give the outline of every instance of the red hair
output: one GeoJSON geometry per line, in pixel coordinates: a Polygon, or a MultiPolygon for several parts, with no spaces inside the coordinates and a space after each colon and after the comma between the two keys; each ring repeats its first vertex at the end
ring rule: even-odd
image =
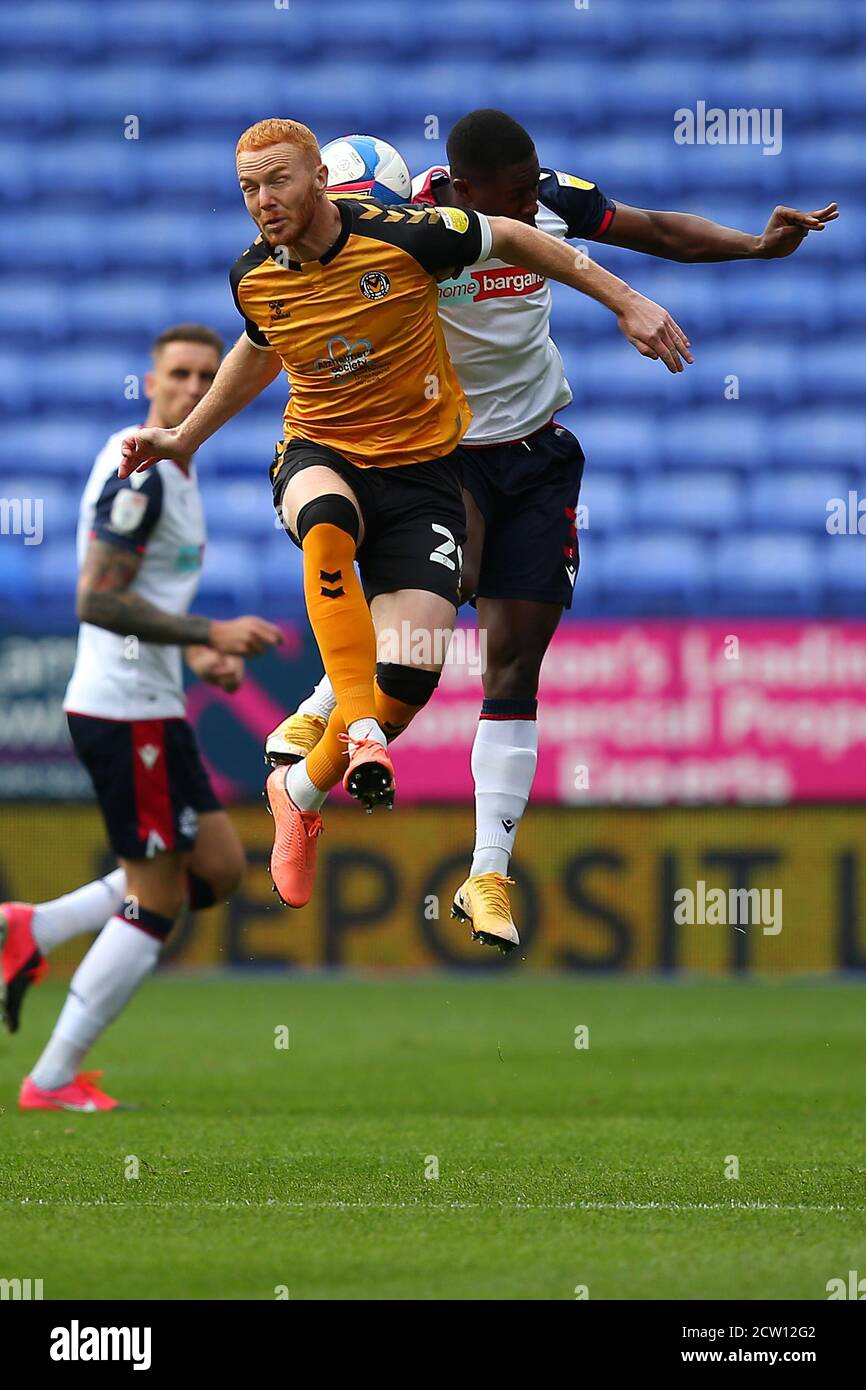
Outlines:
{"type": "Polygon", "coordinates": [[[236,148],[236,156],[244,152],[261,150],[275,144],[286,143],[306,154],[315,167],[320,166],[322,162],[318,143],[311,130],[301,123],[289,119],[267,118],[256,123],[243,132],[238,141],[236,148]]]}

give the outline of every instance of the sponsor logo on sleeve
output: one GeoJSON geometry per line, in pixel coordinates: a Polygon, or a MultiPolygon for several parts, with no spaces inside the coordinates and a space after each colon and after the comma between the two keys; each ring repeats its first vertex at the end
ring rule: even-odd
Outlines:
{"type": "Polygon", "coordinates": [[[561,186],[573,187],[585,190],[590,190],[594,188],[595,184],[570,174],[558,171],[554,171],[556,179],[561,186]]]}
{"type": "Polygon", "coordinates": [[[465,233],[470,226],[468,214],[464,210],[457,208],[439,207],[438,211],[441,219],[450,230],[459,233],[465,233]]]}

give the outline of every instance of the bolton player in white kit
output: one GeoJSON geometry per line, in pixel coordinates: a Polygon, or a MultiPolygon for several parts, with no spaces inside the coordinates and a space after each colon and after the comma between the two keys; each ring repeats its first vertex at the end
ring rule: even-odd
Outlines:
{"type": "MultiPolygon", "coordinates": [[[[79,1071],[86,1054],[156,964],[162,946],[185,902],[202,909],[232,894],[242,878],[245,857],[237,834],[215,795],[186,717],[181,652],[196,675],[232,693],[243,681],[243,657],[259,654],[280,640],[279,628],[253,615],[223,622],[188,613],[198,586],[205,543],[204,518],[193,459],[160,463],[153,471],[120,480],[121,444],[129,426],[111,436],[94,463],[81,501],[77,541],[79,569],[77,612],[81,622],[75,666],[63,701],[72,741],[92,780],[119,868],[49,904],[0,904],[1,1000],[6,1027],[16,1032],[25,990],[44,976],[47,955],[66,939],[102,929],[78,968],[51,1039],[20,1089],[21,1109],[107,1110],[118,1103],[94,1084],[97,1074],[79,1071]]],[[[145,377],[149,425],[171,427],[181,422],[210,388],[222,356],[222,339],[208,327],[190,324],[167,329],[153,344],[154,369],[145,377]]]]}
{"type": "MultiPolygon", "coordinates": [[[[476,601],[479,625],[487,632],[487,666],[483,676],[484,698],[471,758],[476,804],[476,840],[469,876],[455,895],[453,915],[469,922],[477,939],[508,950],[519,942],[507,899],[508,870],[517,830],[529,797],[537,761],[536,708],[540,667],[564,608],[570,607],[579,562],[576,511],[584,459],[578,440],[552,417],[573,399],[558,351],[548,331],[552,296],[546,280],[520,267],[490,261],[439,283],[439,308],[448,348],[474,416],[461,444],[467,524],[462,593],[476,601]]],[[[607,198],[593,183],[569,173],[541,167],[530,135],[501,110],[478,110],[459,120],[447,139],[450,166],[434,166],[413,180],[413,201],[442,206],[457,206],[526,222],[558,238],[591,239],[682,262],[782,257],[793,253],[805,236],[837,218],[835,203],[811,213],[776,207],[762,235],[753,235],[688,214],[640,209],[607,198]]],[[[326,680],[269,739],[265,750],[271,758],[292,759],[319,736],[331,697],[326,680]]],[[[635,343],[644,356],[661,357],[672,372],[684,369],[679,356],[635,343]]]]}

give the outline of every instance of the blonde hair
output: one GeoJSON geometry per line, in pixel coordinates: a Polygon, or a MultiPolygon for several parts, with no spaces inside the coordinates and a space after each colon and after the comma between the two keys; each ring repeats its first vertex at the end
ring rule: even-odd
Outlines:
{"type": "Polygon", "coordinates": [[[306,154],[315,167],[320,166],[322,162],[318,143],[311,130],[301,123],[289,119],[267,118],[256,123],[243,132],[237,143],[236,156],[244,152],[261,150],[275,144],[286,143],[306,154]]]}

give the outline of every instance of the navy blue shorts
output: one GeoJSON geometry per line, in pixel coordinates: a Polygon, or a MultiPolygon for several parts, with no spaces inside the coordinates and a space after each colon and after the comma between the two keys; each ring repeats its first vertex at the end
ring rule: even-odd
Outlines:
{"type": "Polygon", "coordinates": [[[113,852],[121,859],[151,858],[160,851],[192,851],[198,834],[198,814],[222,809],[201,759],[192,728],[183,717],[132,721],[115,720],[68,713],[67,722],[77,755],[89,774],[101,809],[113,852]]]}
{"type": "Polygon", "coordinates": [[[577,530],[577,508],[585,458],[578,440],[565,427],[552,423],[519,442],[475,448],[462,445],[458,451],[463,468],[464,487],[472,496],[485,520],[486,527],[476,596],[495,599],[517,599],[553,603],[570,609],[579,561],[577,530]]]}

